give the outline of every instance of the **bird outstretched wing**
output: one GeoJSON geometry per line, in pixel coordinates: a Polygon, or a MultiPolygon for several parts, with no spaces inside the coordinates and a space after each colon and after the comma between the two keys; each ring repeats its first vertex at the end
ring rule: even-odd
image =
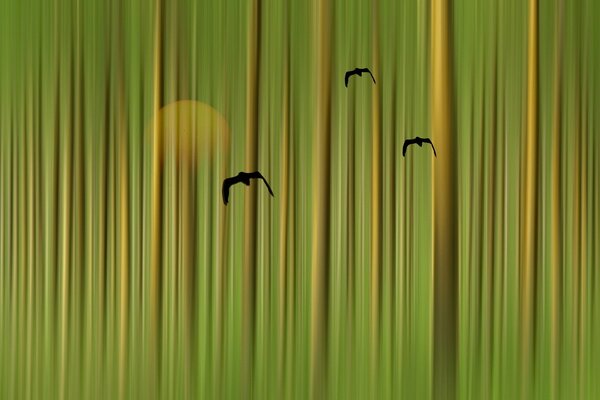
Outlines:
{"type": "Polygon", "coordinates": [[[236,177],[228,177],[230,178],[226,178],[223,182],[222,189],[222,195],[224,204],[226,205],[228,204],[229,192],[230,187],[234,184],[237,183],[236,177]]]}
{"type": "Polygon", "coordinates": [[[374,83],[376,84],[375,78],[374,77],[371,71],[367,68],[366,68],[362,71],[367,72],[371,75],[371,76],[374,83]]]}
{"type": "Polygon", "coordinates": [[[416,139],[406,139],[404,142],[403,146],[403,150],[402,151],[403,157],[405,157],[406,151],[409,145],[416,143],[416,139]]]}
{"type": "Polygon", "coordinates": [[[274,194],[268,182],[264,177],[259,171],[255,171],[255,172],[250,173],[250,178],[255,179],[262,179],[263,181],[266,185],[270,194],[274,197],[274,194]]]}
{"type": "Polygon", "coordinates": [[[428,138],[424,138],[422,141],[425,143],[429,143],[431,145],[434,152],[434,156],[437,157],[436,151],[434,146],[430,139],[428,138]]]}
{"type": "Polygon", "coordinates": [[[349,77],[350,77],[355,73],[352,69],[351,71],[347,71],[345,74],[345,79],[344,77],[345,83],[345,87],[349,86],[348,85],[349,77]]]}

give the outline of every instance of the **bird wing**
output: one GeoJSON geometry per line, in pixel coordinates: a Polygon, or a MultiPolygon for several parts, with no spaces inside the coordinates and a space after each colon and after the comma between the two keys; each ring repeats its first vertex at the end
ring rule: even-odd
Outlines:
{"type": "Polygon", "coordinates": [[[248,177],[251,179],[265,179],[259,171],[255,171],[253,172],[248,173],[248,177]]]}
{"type": "Polygon", "coordinates": [[[425,143],[429,143],[431,145],[434,152],[434,156],[437,157],[436,151],[434,146],[430,139],[428,138],[424,138],[422,141],[425,143]]]}
{"type": "Polygon", "coordinates": [[[231,186],[237,183],[239,183],[239,181],[236,176],[232,177],[231,177],[224,179],[222,187],[222,193],[224,204],[227,205],[229,196],[229,190],[231,186]]]}
{"type": "Polygon", "coordinates": [[[268,182],[264,177],[259,171],[255,171],[255,172],[250,173],[250,178],[255,179],[262,179],[263,181],[266,185],[270,194],[274,197],[273,191],[272,190],[268,182]]]}
{"type": "Polygon", "coordinates": [[[371,76],[374,83],[376,84],[375,78],[374,77],[371,71],[367,68],[365,68],[365,72],[368,72],[371,76]]]}
{"type": "Polygon", "coordinates": [[[269,184],[265,178],[263,177],[262,179],[263,181],[266,185],[270,194],[274,197],[274,194],[269,184]]]}
{"type": "Polygon", "coordinates": [[[345,74],[345,79],[344,77],[345,83],[346,88],[348,85],[349,77],[353,75],[356,72],[352,71],[347,71],[345,74]]]}
{"type": "Polygon", "coordinates": [[[222,185],[222,195],[224,204],[227,205],[228,201],[229,193],[230,182],[230,178],[225,178],[222,185]]]}
{"type": "Polygon", "coordinates": [[[406,151],[409,145],[416,143],[416,139],[407,139],[404,141],[403,148],[403,156],[405,156],[406,151]]]}

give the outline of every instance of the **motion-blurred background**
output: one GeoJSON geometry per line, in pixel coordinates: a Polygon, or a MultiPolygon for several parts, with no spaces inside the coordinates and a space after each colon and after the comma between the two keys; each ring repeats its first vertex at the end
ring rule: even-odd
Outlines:
{"type": "Polygon", "coordinates": [[[228,398],[579,399],[600,398],[600,195],[600,40],[600,2],[592,0],[372,0],[246,0],[2,1],[0,8],[0,399],[228,398]],[[228,207],[221,202],[221,180],[226,176],[258,168],[272,184],[274,199],[262,185],[233,187],[228,207]],[[404,138],[431,136],[438,154],[413,146],[401,157],[404,138]],[[344,88],[344,71],[369,66],[376,79],[353,77],[344,88]]]}

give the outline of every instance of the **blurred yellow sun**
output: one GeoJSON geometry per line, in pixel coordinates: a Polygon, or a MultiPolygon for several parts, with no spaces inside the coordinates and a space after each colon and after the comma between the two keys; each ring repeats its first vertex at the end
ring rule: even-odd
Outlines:
{"type": "Polygon", "coordinates": [[[166,153],[177,154],[182,160],[195,161],[205,157],[212,161],[216,156],[223,161],[229,150],[229,127],[225,118],[214,108],[203,102],[188,100],[184,100],[167,104],[156,113],[150,130],[156,134],[152,144],[158,147],[159,160],[163,160],[166,153]]]}

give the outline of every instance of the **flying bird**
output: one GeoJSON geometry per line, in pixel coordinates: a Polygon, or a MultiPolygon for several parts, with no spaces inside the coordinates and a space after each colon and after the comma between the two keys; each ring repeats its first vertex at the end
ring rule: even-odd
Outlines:
{"type": "Polygon", "coordinates": [[[416,137],[412,139],[406,139],[403,145],[403,156],[405,156],[407,148],[409,145],[416,144],[420,147],[422,147],[423,143],[427,143],[431,144],[432,148],[433,148],[434,154],[437,158],[437,156],[434,145],[433,144],[429,138],[421,138],[417,136],[418,137],[416,137]]]}
{"type": "Polygon", "coordinates": [[[266,185],[271,195],[274,196],[273,192],[269,184],[259,171],[258,171],[248,173],[246,172],[240,172],[235,176],[227,178],[223,181],[222,189],[222,193],[224,204],[227,205],[229,197],[229,190],[231,186],[238,183],[242,183],[249,187],[250,183],[250,179],[262,179],[266,185]]]}
{"type": "Polygon", "coordinates": [[[363,71],[364,72],[368,72],[371,76],[374,83],[376,83],[372,73],[371,72],[368,68],[356,68],[353,70],[347,71],[345,74],[345,84],[346,88],[348,85],[348,81],[350,76],[355,75],[362,76],[363,71]]]}

